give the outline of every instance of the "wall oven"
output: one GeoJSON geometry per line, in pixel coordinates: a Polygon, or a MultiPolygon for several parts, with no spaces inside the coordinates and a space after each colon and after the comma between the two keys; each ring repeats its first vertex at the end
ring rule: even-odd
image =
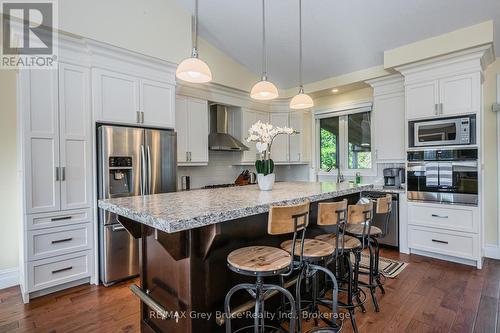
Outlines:
{"type": "Polygon", "coordinates": [[[432,120],[418,121],[413,121],[409,123],[409,139],[410,147],[444,146],[455,145],[470,145],[476,143],[476,120],[475,115],[462,117],[444,118],[432,120]]]}
{"type": "Polygon", "coordinates": [[[451,149],[449,150],[426,150],[412,151],[408,152],[407,183],[408,199],[415,201],[424,201],[448,203],[478,205],[478,153],[477,149],[451,149]]]}

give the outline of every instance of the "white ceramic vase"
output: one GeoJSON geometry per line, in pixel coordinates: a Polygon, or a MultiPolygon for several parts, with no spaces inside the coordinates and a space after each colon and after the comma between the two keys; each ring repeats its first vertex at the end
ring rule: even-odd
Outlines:
{"type": "Polygon", "coordinates": [[[266,175],[260,173],[257,175],[257,179],[258,185],[261,191],[271,191],[275,182],[275,174],[273,173],[266,175]]]}

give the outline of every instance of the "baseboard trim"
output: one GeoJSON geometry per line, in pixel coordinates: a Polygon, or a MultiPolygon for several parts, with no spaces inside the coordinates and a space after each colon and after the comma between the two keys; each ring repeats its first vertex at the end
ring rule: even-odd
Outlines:
{"type": "Polygon", "coordinates": [[[15,268],[3,269],[5,270],[0,270],[0,289],[8,288],[19,284],[19,271],[18,267],[13,267],[15,268]]]}
{"type": "Polygon", "coordinates": [[[496,245],[486,244],[484,248],[484,256],[488,258],[500,260],[500,246],[498,245],[496,245]]]}

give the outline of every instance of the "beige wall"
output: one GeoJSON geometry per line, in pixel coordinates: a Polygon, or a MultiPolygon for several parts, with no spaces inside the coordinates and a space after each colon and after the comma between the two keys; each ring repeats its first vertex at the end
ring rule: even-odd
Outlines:
{"type": "Polygon", "coordinates": [[[492,105],[497,99],[497,74],[500,74],[500,57],[498,57],[495,62],[488,67],[485,73],[485,79],[483,92],[484,96],[484,108],[483,119],[484,139],[483,146],[484,168],[484,175],[485,211],[484,215],[485,235],[485,244],[498,244],[498,174],[497,151],[498,146],[497,131],[497,115],[491,111],[492,105]]]}
{"type": "Polygon", "coordinates": [[[1,103],[0,110],[0,173],[1,177],[0,196],[0,210],[1,214],[0,223],[0,271],[9,268],[17,267],[18,263],[18,236],[20,203],[18,201],[19,194],[16,150],[16,90],[15,71],[9,70],[0,70],[0,99],[1,103]]]}
{"type": "MultiPolygon", "coordinates": [[[[84,0],[65,0],[59,2],[59,24],[60,30],[111,44],[168,61],[176,63],[189,56],[191,51],[191,16],[173,0],[84,0]]],[[[199,45],[200,57],[208,63],[212,71],[214,82],[224,85],[244,90],[249,90],[259,77],[203,40],[200,40],[199,45]]]]}
{"type": "Polygon", "coordinates": [[[359,89],[339,94],[334,94],[317,98],[314,99],[314,109],[320,110],[325,108],[360,102],[373,101],[373,88],[369,87],[359,89]]]}

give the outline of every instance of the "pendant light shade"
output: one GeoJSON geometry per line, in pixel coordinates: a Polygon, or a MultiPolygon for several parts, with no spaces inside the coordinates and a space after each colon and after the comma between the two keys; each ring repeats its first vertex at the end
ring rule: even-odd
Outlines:
{"type": "Polygon", "coordinates": [[[250,94],[251,98],[258,100],[269,100],[277,98],[279,95],[277,87],[271,82],[267,80],[267,62],[266,45],[265,22],[265,0],[262,0],[262,21],[263,25],[262,32],[262,74],[261,81],[257,82],[252,88],[250,94]]]}
{"type": "Polygon", "coordinates": [[[300,86],[298,94],[294,96],[290,102],[289,108],[294,109],[305,109],[310,108],[314,106],[314,102],[310,96],[304,93],[303,84],[303,67],[302,62],[303,64],[302,57],[302,0],[299,0],[299,76],[300,86]]]}
{"type": "Polygon", "coordinates": [[[198,18],[198,0],[195,0],[195,13],[192,18],[193,40],[193,46],[192,53],[191,57],[183,60],[178,66],[176,72],[176,77],[181,80],[192,83],[206,83],[212,81],[212,74],[207,64],[202,60],[198,58],[198,47],[197,49],[198,34],[197,24],[198,18]]]}
{"type": "Polygon", "coordinates": [[[314,106],[314,103],[311,97],[303,92],[303,89],[301,89],[298,94],[294,96],[290,102],[290,105],[289,105],[291,109],[305,109],[310,108],[314,106]]]}
{"type": "Polygon", "coordinates": [[[253,87],[251,91],[251,98],[258,100],[270,100],[278,97],[279,95],[277,87],[272,83],[268,81],[263,78],[264,79],[256,83],[253,87]]]}
{"type": "Polygon", "coordinates": [[[212,81],[212,75],[210,69],[206,63],[202,60],[197,57],[191,57],[183,60],[178,66],[176,72],[176,77],[184,81],[195,83],[206,83],[212,81]]]}

